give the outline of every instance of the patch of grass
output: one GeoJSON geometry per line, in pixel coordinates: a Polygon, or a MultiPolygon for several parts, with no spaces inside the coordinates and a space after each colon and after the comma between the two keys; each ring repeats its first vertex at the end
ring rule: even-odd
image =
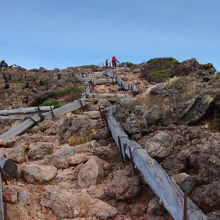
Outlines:
{"type": "Polygon", "coordinates": [[[61,105],[59,101],[57,100],[47,100],[43,102],[40,106],[54,106],[54,108],[58,108],[62,106],[61,105]]]}
{"type": "Polygon", "coordinates": [[[177,64],[181,63],[180,62],[174,58],[173,58],[169,60],[168,59],[165,63],[167,64],[165,65],[171,66],[177,64]]]}
{"type": "Polygon", "coordinates": [[[84,111],[82,109],[78,109],[74,111],[73,110],[73,114],[80,115],[82,115],[84,111]]]}
{"type": "Polygon", "coordinates": [[[214,99],[212,97],[208,96],[206,96],[204,101],[207,103],[210,103],[214,101],[214,99]]]}
{"type": "Polygon", "coordinates": [[[161,58],[153,58],[149,60],[148,59],[147,63],[154,63],[160,59],[163,59],[161,58]]]}
{"type": "Polygon", "coordinates": [[[16,83],[20,83],[23,84],[28,82],[26,80],[14,79],[16,78],[12,79],[10,82],[16,83]]]}
{"type": "Polygon", "coordinates": [[[154,78],[158,80],[164,80],[169,79],[169,72],[166,70],[156,70],[158,71],[151,72],[149,75],[149,77],[154,78]]]}
{"type": "Polygon", "coordinates": [[[198,96],[195,96],[195,97],[188,99],[186,103],[189,104],[190,104],[194,103],[198,96]]]}
{"type": "Polygon", "coordinates": [[[216,78],[219,79],[220,79],[220,74],[217,74],[216,78]]]}
{"type": "Polygon", "coordinates": [[[55,185],[56,183],[55,179],[54,178],[48,181],[44,181],[43,184],[44,185],[55,185]]]}
{"type": "Polygon", "coordinates": [[[47,78],[43,78],[45,79],[41,79],[40,82],[43,84],[47,84],[49,81],[49,79],[47,78]]]}
{"type": "Polygon", "coordinates": [[[160,57],[158,58],[154,58],[147,61],[147,63],[154,63],[158,61],[159,60],[163,61],[164,59],[165,64],[169,66],[176,64],[177,64],[180,62],[174,58],[170,57],[160,57]]]}
{"type": "Polygon", "coordinates": [[[75,87],[76,86],[72,86],[70,87],[69,87],[62,89],[54,91],[53,90],[52,96],[55,97],[56,97],[68,94],[78,94],[82,92],[83,90],[83,88],[75,87]]]}
{"type": "Polygon", "coordinates": [[[76,145],[78,145],[86,143],[90,141],[91,141],[90,136],[85,135],[83,136],[72,136],[68,139],[68,143],[73,146],[76,145]]]}

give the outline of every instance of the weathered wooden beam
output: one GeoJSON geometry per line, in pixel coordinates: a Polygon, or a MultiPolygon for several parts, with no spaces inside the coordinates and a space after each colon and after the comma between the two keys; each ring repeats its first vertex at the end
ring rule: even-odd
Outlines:
{"type": "Polygon", "coordinates": [[[88,98],[101,99],[105,99],[109,101],[113,101],[114,102],[119,100],[123,98],[129,98],[127,97],[131,98],[131,95],[122,94],[118,94],[104,93],[100,94],[96,93],[89,93],[88,96],[88,98]]]}
{"type": "Polygon", "coordinates": [[[29,116],[21,115],[12,115],[4,116],[0,115],[0,120],[23,120],[27,118],[29,116]]]}
{"type": "MultiPolygon", "coordinates": [[[[184,195],[179,187],[167,174],[157,161],[150,157],[146,150],[141,147],[137,142],[129,140],[127,135],[124,131],[121,126],[116,120],[113,115],[114,111],[116,111],[116,106],[111,106],[108,110],[106,114],[107,118],[108,126],[111,132],[112,136],[116,143],[118,147],[121,146],[121,151],[124,157],[132,158],[135,165],[139,170],[143,176],[146,182],[160,199],[160,200],[163,205],[175,220],[183,220],[184,200],[184,195]]],[[[203,220],[207,219],[206,215],[188,198],[188,205],[187,210],[188,220],[203,220]]]]}
{"type": "Polygon", "coordinates": [[[2,188],[3,190],[2,182],[2,178],[0,173],[0,220],[4,220],[4,208],[3,199],[3,195],[2,188]]]}
{"type": "Polygon", "coordinates": [[[54,107],[52,106],[38,106],[40,107],[36,107],[22,108],[14,109],[4,110],[0,110],[0,115],[4,115],[19,114],[25,114],[39,112],[46,112],[51,110],[51,108],[54,109],[54,107]]]}

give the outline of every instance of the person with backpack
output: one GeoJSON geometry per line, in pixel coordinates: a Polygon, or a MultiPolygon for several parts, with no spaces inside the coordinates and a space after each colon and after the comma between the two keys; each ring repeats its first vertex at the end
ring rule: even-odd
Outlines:
{"type": "Polygon", "coordinates": [[[120,63],[114,55],[112,58],[112,63],[113,69],[116,69],[117,63],[120,63]]]}
{"type": "Polygon", "coordinates": [[[106,67],[108,67],[109,62],[108,61],[108,57],[105,62],[106,67]]]}

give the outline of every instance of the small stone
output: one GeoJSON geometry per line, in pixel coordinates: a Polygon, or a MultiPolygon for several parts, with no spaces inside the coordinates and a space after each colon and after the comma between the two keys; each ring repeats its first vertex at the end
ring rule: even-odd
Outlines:
{"type": "Polygon", "coordinates": [[[45,142],[40,142],[36,143],[30,144],[30,150],[28,151],[28,155],[31,159],[35,160],[39,160],[44,158],[45,155],[52,154],[53,152],[53,144],[45,142]]]}
{"type": "Polygon", "coordinates": [[[159,216],[162,216],[165,212],[165,210],[163,206],[159,203],[159,199],[155,197],[156,198],[151,199],[148,205],[148,211],[147,209],[148,214],[159,216]]]}
{"type": "Polygon", "coordinates": [[[82,114],[89,116],[89,118],[94,119],[99,119],[101,116],[99,111],[87,111],[89,112],[85,112],[82,114]]]}
{"type": "Polygon", "coordinates": [[[99,106],[103,108],[106,108],[111,106],[111,104],[108,100],[104,99],[100,99],[97,104],[99,106]]]}
{"type": "Polygon", "coordinates": [[[10,203],[17,203],[17,199],[18,193],[15,189],[10,188],[6,188],[6,190],[4,190],[3,195],[4,201],[10,203]]]}
{"type": "Polygon", "coordinates": [[[172,177],[174,181],[178,184],[180,184],[186,180],[190,175],[189,175],[185,173],[181,173],[177,174],[172,176],[172,177]]]}
{"type": "Polygon", "coordinates": [[[56,154],[59,154],[65,157],[66,158],[67,158],[74,155],[75,151],[73,147],[68,144],[63,145],[57,152],[56,150],[56,154]]]}
{"type": "Polygon", "coordinates": [[[81,169],[83,165],[79,165],[78,167],[74,168],[70,168],[62,170],[58,173],[55,179],[57,183],[58,181],[58,183],[61,182],[71,182],[75,180],[77,180],[78,173],[80,169],[80,167],[81,169]]]}
{"type": "Polygon", "coordinates": [[[172,142],[172,138],[171,137],[167,132],[163,131],[162,131],[158,133],[153,137],[147,140],[145,144],[145,148],[149,154],[150,156],[160,158],[165,158],[170,155],[171,152],[173,148],[172,142]]]}
{"type": "Polygon", "coordinates": [[[45,163],[54,165],[55,167],[59,169],[63,169],[69,167],[69,165],[65,157],[59,154],[55,153],[54,154],[48,155],[44,157],[44,161],[45,163]]]}
{"type": "Polygon", "coordinates": [[[25,205],[29,205],[31,202],[31,193],[26,190],[23,190],[19,192],[18,195],[18,202],[24,204],[25,205]]]}
{"type": "Polygon", "coordinates": [[[81,163],[86,163],[84,162],[88,161],[91,156],[91,153],[78,153],[80,154],[76,154],[68,158],[67,161],[70,165],[77,165],[81,163]]]}
{"type": "Polygon", "coordinates": [[[27,157],[25,152],[25,148],[19,145],[15,147],[9,152],[8,157],[18,163],[22,163],[26,161],[27,157]]]}
{"type": "Polygon", "coordinates": [[[187,179],[180,184],[180,188],[185,192],[189,194],[189,192],[190,194],[196,184],[197,181],[195,176],[189,176],[187,179]]]}

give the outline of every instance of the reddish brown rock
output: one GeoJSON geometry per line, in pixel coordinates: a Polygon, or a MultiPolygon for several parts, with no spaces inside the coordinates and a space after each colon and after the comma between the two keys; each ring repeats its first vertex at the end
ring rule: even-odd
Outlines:
{"type": "Polygon", "coordinates": [[[114,176],[113,180],[109,183],[107,187],[106,192],[109,197],[114,198],[117,200],[131,199],[136,197],[141,191],[141,185],[140,178],[137,176],[132,176],[131,173],[131,167],[129,166],[124,169],[125,170],[120,170],[115,173],[114,176]]]}
{"type": "Polygon", "coordinates": [[[101,181],[104,176],[104,165],[103,161],[99,158],[95,156],[92,156],[83,167],[80,171],[78,175],[78,185],[82,187],[87,187],[91,185],[95,185],[101,182],[101,181]]]}
{"type": "Polygon", "coordinates": [[[29,216],[28,211],[24,206],[17,204],[7,204],[7,213],[8,219],[6,220],[31,220],[33,219],[29,216]]]}

